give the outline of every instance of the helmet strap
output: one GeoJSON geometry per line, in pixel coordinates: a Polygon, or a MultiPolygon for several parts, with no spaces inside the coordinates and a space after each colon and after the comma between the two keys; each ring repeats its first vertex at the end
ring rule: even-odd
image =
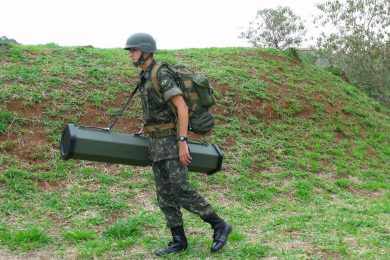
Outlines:
{"type": "Polygon", "coordinates": [[[138,67],[139,66],[143,65],[150,56],[150,53],[146,53],[142,52],[142,53],[139,59],[135,62],[133,62],[134,66],[138,67]],[[144,57],[145,53],[146,55],[148,56],[144,57]]]}

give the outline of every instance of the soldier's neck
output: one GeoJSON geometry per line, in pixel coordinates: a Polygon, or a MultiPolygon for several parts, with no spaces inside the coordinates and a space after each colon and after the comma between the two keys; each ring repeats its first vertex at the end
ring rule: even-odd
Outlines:
{"type": "Polygon", "coordinates": [[[153,63],[154,59],[151,57],[147,59],[144,64],[141,65],[142,70],[145,71],[146,71],[149,66],[153,63]]]}

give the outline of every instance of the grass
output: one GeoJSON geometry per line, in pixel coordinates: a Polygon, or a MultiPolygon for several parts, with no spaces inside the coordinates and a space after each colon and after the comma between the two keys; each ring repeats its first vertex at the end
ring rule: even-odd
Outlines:
{"type": "Polygon", "coordinates": [[[16,250],[14,249],[19,249],[25,251],[27,251],[47,245],[50,241],[50,239],[46,233],[37,227],[29,227],[23,230],[11,230],[4,226],[0,226],[0,241],[11,249],[16,250]]]}
{"type": "Polygon", "coordinates": [[[88,230],[68,230],[70,231],[65,231],[63,235],[64,239],[65,239],[74,243],[77,243],[81,241],[88,240],[96,239],[97,237],[96,233],[92,231],[88,230]]]}
{"type": "MultiPolygon", "coordinates": [[[[212,232],[209,226],[190,213],[183,211],[189,242],[189,249],[177,256],[167,257],[174,259],[258,259],[264,257],[287,259],[359,258],[384,259],[390,252],[389,230],[390,196],[389,190],[390,126],[389,110],[331,72],[319,69],[306,60],[300,61],[291,53],[268,49],[236,48],[210,48],[158,52],[157,59],[173,63],[182,63],[209,76],[217,95],[216,126],[212,136],[206,137],[207,141],[220,144],[225,153],[224,170],[212,176],[190,173],[190,181],[234,228],[227,247],[219,254],[209,254],[212,232]]],[[[153,258],[153,251],[166,245],[170,238],[163,215],[158,208],[151,169],[80,161],[62,161],[57,150],[62,128],[68,123],[107,126],[110,118],[121,106],[136,83],[138,73],[131,65],[125,52],[118,49],[66,48],[50,45],[0,47],[0,251],[8,251],[13,256],[24,256],[38,252],[52,256],[63,257],[70,254],[83,259],[100,258],[104,259],[153,258]]],[[[117,125],[116,131],[125,132],[134,131],[142,119],[140,102],[138,98],[117,125]]]]}

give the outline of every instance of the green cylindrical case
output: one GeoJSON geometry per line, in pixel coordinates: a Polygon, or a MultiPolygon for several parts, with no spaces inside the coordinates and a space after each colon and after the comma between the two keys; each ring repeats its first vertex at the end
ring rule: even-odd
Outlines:
{"type": "MultiPolygon", "coordinates": [[[[76,159],[112,163],[140,166],[148,166],[153,164],[150,159],[148,150],[149,140],[147,137],[131,134],[127,134],[111,132],[100,128],[77,126],[73,124],[68,124],[63,131],[60,144],[60,150],[63,160],[76,159]]],[[[190,171],[200,172],[212,174],[222,169],[223,153],[217,145],[209,144],[202,144],[189,142],[189,147],[192,160],[189,166],[190,171]]]]}

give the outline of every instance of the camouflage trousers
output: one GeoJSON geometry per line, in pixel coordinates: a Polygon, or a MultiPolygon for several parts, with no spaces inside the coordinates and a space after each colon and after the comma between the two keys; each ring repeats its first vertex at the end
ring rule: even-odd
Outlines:
{"type": "Polygon", "coordinates": [[[214,211],[210,205],[188,182],[188,169],[180,164],[179,159],[169,159],[156,162],[153,163],[153,170],[155,179],[157,198],[159,206],[165,216],[167,222],[167,226],[171,228],[184,225],[183,224],[181,209],[182,207],[189,211],[196,214],[201,217],[206,216],[214,212],[214,211]]]}

